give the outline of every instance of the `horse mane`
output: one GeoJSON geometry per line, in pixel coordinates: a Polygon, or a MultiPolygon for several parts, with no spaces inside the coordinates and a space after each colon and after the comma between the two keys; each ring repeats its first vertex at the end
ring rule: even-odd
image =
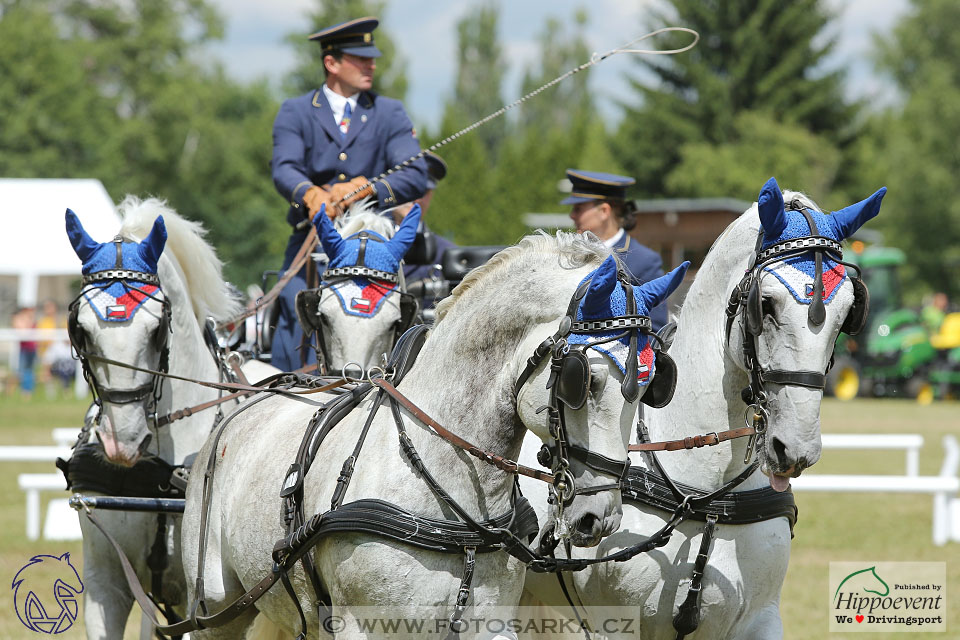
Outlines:
{"type": "Polygon", "coordinates": [[[488,282],[496,282],[512,263],[529,255],[555,254],[566,260],[572,269],[592,263],[600,264],[612,252],[593,234],[588,232],[583,234],[569,232],[557,231],[555,236],[551,236],[542,230],[538,230],[533,234],[526,236],[517,244],[501,251],[483,265],[471,271],[467,275],[448,297],[438,303],[435,324],[440,323],[450,310],[466,292],[488,282]]]}
{"type": "Polygon", "coordinates": [[[812,198],[801,192],[788,190],[784,190],[782,191],[784,202],[788,203],[793,200],[797,200],[806,207],[811,208],[822,213],[823,211],[812,198]]]}
{"type": "Polygon", "coordinates": [[[208,315],[220,320],[229,318],[242,311],[242,302],[232,292],[222,273],[223,264],[217,256],[215,250],[203,239],[207,232],[200,223],[185,219],[167,205],[165,200],[154,198],[143,200],[128,194],[118,207],[123,219],[119,235],[141,240],[148,234],[158,216],[163,216],[167,232],[167,240],[164,253],[171,253],[183,274],[195,316],[201,323],[208,315]]]}
{"type": "Polygon", "coordinates": [[[342,236],[346,238],[362,230],[368,230],[378,234],[387,239],[393,236],[395,229],[392,218],[386,217],[377,213],[375,209],[375,202],[368,198],[350,205],[345,215],[335,219],[335,226],[342,236]]]}

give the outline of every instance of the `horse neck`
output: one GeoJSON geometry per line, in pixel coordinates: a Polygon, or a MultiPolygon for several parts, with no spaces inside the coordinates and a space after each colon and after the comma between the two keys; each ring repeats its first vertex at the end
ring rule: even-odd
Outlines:
{"type": "MultiPolygon", "coordinates": [[[[659,410],[647,410],[647,421],[652,441],[671,440],[744,426],[744,407],[740,392],[750,382],[747,374],[731,356],[740,350],[740,345],[726,346],[726,307],[731,292],[747,268],[754,249],[759,223],[755,215],[744,214],[734,222],[715,244],[700,269],[684,301],[679,318],[676,338],[669,352],[677,363],[678,377],[675,394],[670,404],[659,410]]],[[[713,447],[657,454],[659,461],[670,476],[686,484],[705,489],[717,487],[742,471],[747,438],[739,438],[713,447]]],[[[753,478],[741,487],[746,489],[763,479],[753,478]]]]}
{"type": "MultiPolygon", "coordinates": [[[[161,259],[159,273],[164,293],[170,301],[173,331],[169,336],[169,373],[199,381],[219,381],[219,370],[203,338],[202,327],[194,314],[187,286],[179,268],[172,259],[161,259]]],[[[159,455],[170,463],[181,464],[185,457],[199,450],[205,440],[212,426],[216,408],[211,408],[162,427],[156,435],[159,443],[159,455]]],[[[170,379],[164,379],[162,396],[157,408],[158,415],[162,416],[174,411],[193,406],[217,397],[218,392],[192,382],[170,379]]]]}
{"type": "MultiPolygon", "coordinates": [[[[567,274],[569,285],[562,294],[541,279],[541,287],[531,287],[531,282],[499,285],[497,294],[484,299],[458,302],[470,307],[453,310],[432,331],[417,363],[404,380],[402,390],[440,424],[484,450],[515,460],[519,455],[525,429],[517,415],[513,387],[521,365],[531,353],[520,353],[520,344],[528,342],[529,331],[563,315],[569,295],[586,270],[581,270],[576,278],[567,274]]],[[[421,453],[430,469],[445,469],[443,485],[459,502],[476,505],[479,499],[489,515],[500,515],[509,509],[513,483],[513,476],[468,456],[475,473],[449,473],[453,469],[462,469],[465,454],[434,437],[421,453]],[[474,478],[483,486],[483,497],[479,496],[474,478]]]]}

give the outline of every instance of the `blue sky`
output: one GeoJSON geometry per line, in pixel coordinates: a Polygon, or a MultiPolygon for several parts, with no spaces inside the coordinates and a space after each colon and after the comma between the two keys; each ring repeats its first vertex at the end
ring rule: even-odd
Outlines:
{"type": "MultiPolygon", "coordinates": [[[[409,89],[405,103],[416,125],[435,129],[446,99],[451,95],[456,69],[456,23],[476,5],[485,4],[485,0],[392,0],[380,20],[396,41],[407,66],[409,89]]],[[[591,8],[586,33],[590,47],[603,53],[645,33],[644,18],[657,0],[504,0],[500,1],[500,37],[509,65],[503,96],[507,102],[519,97],[521,73],[535,61],[539,50],[535,40],[548,15],[568,21],[579,6],[591,8]]],[[[307,34],[329,25],[310,25],[304,16],[317,0],[211,0],[227,19],[225,39],[212,47],[210,53],[221,60],[230,75],[242,81],[266,77],[278,88],[279,79],[295,65],[292,49],[282,41],[289,32],[307,34]]],[[[828,34],[838,36],[837,52],[829,64],[848,69],[848,95],[883,102],[891,100],[892,91],[874,71],[869,60],[873,34],[885,37],[908,8],[908,0],[826,0],[826,5],[840,17],[828,34]]],[[[604,118],[617,119],[616,100],[630,97],[625,78],[635,67],[625,54],[607,59],[591,71],[591,83],[604,118]]]]}

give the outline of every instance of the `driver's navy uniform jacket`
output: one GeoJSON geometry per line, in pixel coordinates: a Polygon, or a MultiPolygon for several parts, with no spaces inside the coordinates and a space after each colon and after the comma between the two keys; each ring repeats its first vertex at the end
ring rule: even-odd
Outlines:
{"type": "MultiPolygon", "coordinates": [[[[286,221],[294,227],[309,216],[302,196],[309,187],[348,181],[360,175],[372,180],[380,210],[419,198],[426,189],[426,162],[421,158],[403,169],[381,179],[374,178],[421,152],[413,127],[400,101],[380,96],[370,91],[361,92],[351,118],[347,134],[343,137],[322,89],[284,101],[274,122],[272,172],[276,189],[290,204],[286,221]]],[[[301,356],[298,351],[303,336],[295,312],[295,294],[306,287],[303,270],[285,286],[279,299],[280,313],[273,339],[271,363],[284,371],[300,368],[301,356]]],[[[309,232],[309,226],[293,230],[285,252],[283,271],[288,268],[309,232]]],[[[311,350],[304,354],[307,364],[316,361],[311,350]]]]}
{"type": "MultiPolygon", "coordinates": [[[[634,285],[643,284],[663,275],[662,260],[659,254],[638,242],[625,231],[622,236],[614,245],[612,249],[617,258],[624,266],[634,285]]],[[[650,313],[652,326],[655,331],[662,327],[668,321],[667,307],[665,301],[653,309],[650,313]]]]}

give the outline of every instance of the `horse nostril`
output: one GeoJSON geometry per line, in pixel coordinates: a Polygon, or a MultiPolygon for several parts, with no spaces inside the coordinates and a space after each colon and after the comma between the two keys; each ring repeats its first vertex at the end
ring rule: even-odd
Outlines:
{"type": "Polygon", "coordinates": [[[593,514],[588,513],[581,517],[576,524],[576,530],[586,536],[594,536],[599,532],[600,524],[599,519],[593,514]]]}
{"type": "Polygon", "coordinates": [[[778,462],[779,466],[784,469],[792,465],[790,465],[787,460],[786,452],[787,446],[779,439],[773,436],[772,442],[772,446],[778,462]]]}

